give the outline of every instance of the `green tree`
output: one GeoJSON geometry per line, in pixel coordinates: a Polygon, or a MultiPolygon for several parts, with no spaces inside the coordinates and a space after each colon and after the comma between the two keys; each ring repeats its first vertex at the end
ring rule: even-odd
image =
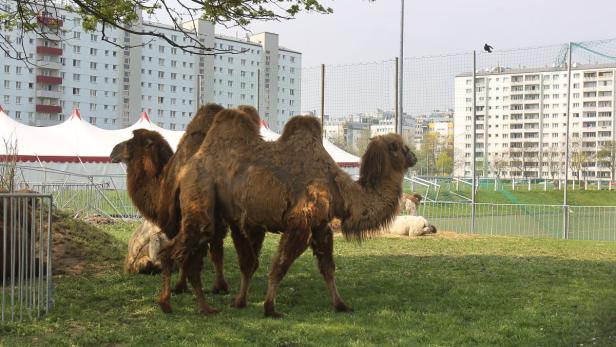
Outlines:
{"type": "MultiPolygon", "coordinates": [[[[244,28],[253,21],[278,21],[292,19],[301,12],[312,12],[326,14],[334,12],[331,8],[323,5],[321,0],[245,0],[231,1],[209,0],[70,0],[62,1],[0,0],[0,5],[10,5],[0,7],[0,29],[8,31],[18,29],[20,37],[29,32],[34,32],[43,37],[59,33],[61,29],[56,20],[60,17],[59,11],[64,10],[82,17],[82,25],[85,30],[101,32],[102,40],[122,48],[131,47],[123,41],[115,42],[107,36],[109,30],[116,29],[137,35],[146,36],[164,41],[172,46],[194,54],[207,55],[226,53],[242,53],[238,50],[207,47],[194,35],[194,31],[182,23],[199,19],[229,27],[239,27],[244,28]],[[187,41],[173,39],[170,34],[144,27],[134,25],[139,19],[140,13],[155,14],[159,20],[169,23],[186,37],[187,41]],[[49,19],[43,19],[45,26],[40,25],[39,19],[42,14],[49,19]]],[[[0,50],[10,57],[16,59],[27,60],[27,56],[23,45],[5,35],[0,35],[0,50]]]]}
{"type": "Polygon", "coordinates": [[[452,173],[453,169],[453,158],[448,152],[444,151],[439,154],[437,159],[436,162],[436,166],[439,171],[441,175],[449,175],[452,173]]]}
{"type": "Polygon", "coordinates": [[[615,182],[616,174],[616,141],[607,141],[601,145],[599,152],[597,153],[597,157],[601,166],[610,168],[610,180],[615,182]]]}

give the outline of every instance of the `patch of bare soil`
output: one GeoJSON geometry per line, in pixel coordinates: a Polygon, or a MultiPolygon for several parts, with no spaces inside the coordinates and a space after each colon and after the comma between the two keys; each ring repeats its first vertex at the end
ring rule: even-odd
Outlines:
{"type": "Polygon", "coordinates": [[[53,215],[52,248],[52,264],[53,274],[59,274],[76,275],[88,272],[94,272],[109,268],[117,265],[118,256],[112,254],[118,252],[109,252],[109,248],[113,248],[117,247],[112,237],[94,225],[82,220],[76,219],[66,214],[59,213],[53,215]]]}

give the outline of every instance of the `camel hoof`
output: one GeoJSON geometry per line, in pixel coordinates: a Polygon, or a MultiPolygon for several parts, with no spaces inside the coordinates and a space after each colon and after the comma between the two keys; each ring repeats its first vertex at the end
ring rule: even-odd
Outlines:
{"type": "Polygon", "coordinates": [[[172,289],[172,293],[175,294],[179,294],[188,293],[189,291],[188,286],[187,288],[186,284],[178,284],[172,289]]]}
{"type": "Polygon", "coordinates": [[[246,307],[247,305],[247,303],[245,299],[236,298],[232,301],[231,306],[237,309],[242,309],[246,307]]]}
{"type": "Polygon", "coordinates": [[[200,309],[200,313],[203,315],[207,315],[214,314],[221,312],[221,309],[213,307],[209,307],[208,305],[208,307],[200,309]]]}
{"type": "Polygon", "coordinates": [[[168,314],[172,313],[172,310],[170,304],[165,302],[159,302],[159,305],[161,309],[164,313],[168,314]]]}
{"type": "Polygon", "coordinates": [[[215,283],[213,287],[212,288],[212,293],[215,294],[228,294],[229,292],[228,285],[226,282],[223,282],[219,283],[215,283]]]}
{"type": "Polygon", "coordinates": [[[335,311],[338,312],[350,313],[354,312],[354,309],[350,307],[343,303],[335,305],[335,311]]]}

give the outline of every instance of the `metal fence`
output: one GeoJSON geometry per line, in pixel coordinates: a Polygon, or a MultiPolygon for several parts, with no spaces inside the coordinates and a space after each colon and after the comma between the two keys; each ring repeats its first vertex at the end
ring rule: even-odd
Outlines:
{"type": "Polygon", "coordinates": [[[509,204],[476,203],[473,221],[473,204],[469,202],[458,202],[428,201],[421,204],[417,213],[427,219],[440,230],[488,235],[523,236],[557,238],[563,238],[575,240],[597,240],[616,241],[616,206],[569,206],[565,208],[561,205],[509,204]],[[568,222],[566,229],[564,223],[566,215],[568,222]]]}
{"type": "Polygon", "coordinates": [[[12,321],[38,317],[50,311],[53,303],[52,276],[52,196],[46,195],[17,193],[19,194],[0,194],[0,241],[1,321],[12,321]]]}

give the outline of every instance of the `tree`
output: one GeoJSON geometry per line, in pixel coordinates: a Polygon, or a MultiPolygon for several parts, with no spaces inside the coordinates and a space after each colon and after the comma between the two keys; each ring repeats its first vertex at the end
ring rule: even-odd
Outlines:
{"type": "Polygon", "coordinates": [[[362,130],[355,143],[352,153],[359,156],[363,155],[363,154],[366,150],[370,141],[371,135],[370,129],[369,127],[367,128],[362,130]]]}
{"type": "Polygon", "coordinates": [[[581,145],[581,141],[577,140],[579,141],[572,142],[570,151],[571,155],[570,165],[573,173],[577,178],[579,183],[581,184],[582,180],[586,180],[586,176],[587,172],[586,168],[592,163],[594,159],[594,154],[590,151],[585,151],[581,145]]]}
{"type": "Polygon", "coordinates": [[[615,181],[616,175],[616,141],[606,141],[601,145],[600,149],[597,154],[597,156],[599,163],[602,167],[606,167],[610,169],[610,181],[615,181]]]}
{"type": "Polygon", "coordinates": [[[439,149],[439,142],[438,133],[431,131],[424,134],[421,140],[421,146],[418,155],[418,159],[417,170],[420,170],[420,172],[425,172],[426,175],[433,175],[436,170],[436,162],[439,149]]]}
{"type": "MultiPolygon", "coordinates": [[[[22,37],[27,33],[33,32],[43,37],[47,37],[60,32],[59,20],[61,10],[80,16],[83,28],[87,31],[100,32],[103,40],[121,48],[132,47],[128,43],[112,41],[108,35],[110,29],[118,29],[128,33],[161,40],[172,46],[193,54],[208,55],[227,53],[242,53],[243,51],[205,46],[196,35],[196,30],[182,24],[199,19],[228,27],[239,27],[244,28],[253,21],[277,21],[293,19],[299,12],[333,13],[332,9],[321,4],[322,0],[244,0],[232,1],[210,0],[67,0],[62,2],[21,0],[0,0],[0,30],[9,31],[18,30],[18,36],[22,37]],[[139,21],[141,12],[157,16],[161,21],[170,23],[174,28],[182,33],[187,40],[174,40],[171,35],[133,25],[139,21]]],[[[24,44],[13,40],[0,32],[0,50],[10,57],[27,61],[24,44]]]]}
{"type": "Polygon", "coordinates": [[[452,173],[453,169],[453,158],[445,151],[444,151],[439,154],[437,159],[436,162],[436,168],[441,171],[439,172],[443,175],[449,175],[452,173]]]}
{"type": "Polygon", "coordinates": [[[504,156],[500,155],[496,154],[492,156],[491,164],[495,174],[496,178],[500,179],[501,176],[503,171],[507,168],[508,164],[508,162],[504,156]]]}

